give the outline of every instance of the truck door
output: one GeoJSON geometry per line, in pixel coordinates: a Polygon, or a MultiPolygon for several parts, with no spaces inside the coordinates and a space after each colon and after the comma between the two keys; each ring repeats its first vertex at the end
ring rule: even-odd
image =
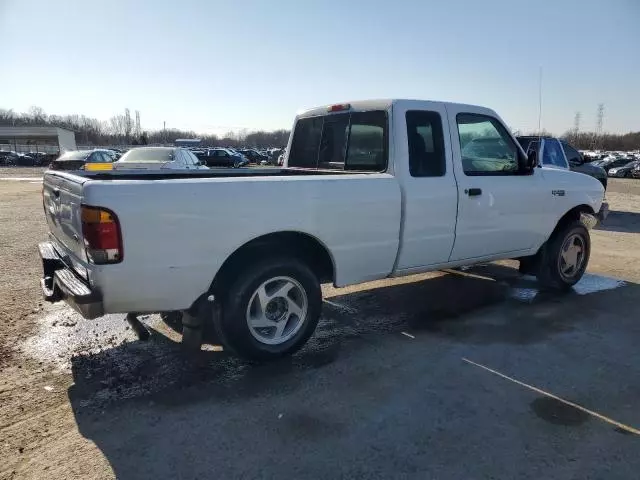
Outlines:
{"type": "Polygon", "coordinates": [[[514,254],[531,249],[541,241],[541,225],[545,225],[545,196],[548,192],[544,189],[541,169],[534,169],[534,174],[523,174],[520,167],[525,159],[524,153],[502,123],[484,109],[453,105],[447,105],[458,191],[458,212],[454,247],[450,256],[450,261],[514,254]]]}
{"type": "Polygon", "coordinates": [[[457,211],[457,190],[453,167],[446,110],[441,104],[426,102],[420,109],[407,109],[394,106],[393,115],[394,128],[395,174],[401,182],[402,190],[403,223],[401,233],[401,243],[396,268],[403,270],[447,262],[454,242],[455,222],[457,211]]]}

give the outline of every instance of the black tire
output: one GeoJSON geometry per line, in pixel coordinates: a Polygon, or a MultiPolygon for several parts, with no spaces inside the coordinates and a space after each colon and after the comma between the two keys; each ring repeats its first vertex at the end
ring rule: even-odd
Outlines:
{"type": "Polygon", "coordinates": [[[587,267],[590,254],[590,236],[588,230],[581,222],[576,220],[557,230],[542,248],[539,257],[536,274],[539,282],[543,288],[555,290],[568,290],[581,279],[587,267]],[[561,255],[565,243],[572,237],[575,242],[576,235],[582,243],[582,255],[579,266],[574,271],[568,272],[563,272],[562,267],[564,261],[561,255]]]}
{"type": "Polygon", "coordinates": [[[221,303],[218,315],[214,315],[214,326],[218,337],[225,347],[239,356],[254,360],[272,360],[294,353],[304,345],[314,332],[319,320],[322,304],[322,294],[318,279],[306,264],[297,258],[281,257],[274,257],[251,264],[238,274],[229,286],[221,295],[221,303]],[[263,283],[275,277],[288,277],[296,281],[304,291],[307,301],[307,312],[305,318],[300,320],[302,324],[294,335],[283,343],[274,345],[261,342],[252,333],[247,320],[247,309],[254,294],[263,283]]]}

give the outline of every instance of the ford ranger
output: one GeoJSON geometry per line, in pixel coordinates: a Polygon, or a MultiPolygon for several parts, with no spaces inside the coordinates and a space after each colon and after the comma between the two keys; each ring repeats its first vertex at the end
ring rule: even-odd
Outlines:
{"type": "Polygon", "coordinates": [[[313,108],[296,116],[282,168],[218,169],[200,171],[82,172],[47,171],[44,176],[43,202],[50,239],[39,246],[44,272],[41,283],[47,301],[64,300],[88,319],[108,313],[128,313],[127,318],[150,312],[182,312],[183,343],[200,348],[203,325],[211,325],[226,348],[244,357],[267,359],[289,354],[300,348],[314,332],[322,309],[321,282],[340,286],[502,259],[520,259],[545,288],[570,289],[584,274],[590,254],[589,232],[603,201],[604,188],[597,179],[567,170],[539,168],[535,150],[527,156],[498,115],[488,108],[460,104],[412,100],[375,100],[313,108]]]}

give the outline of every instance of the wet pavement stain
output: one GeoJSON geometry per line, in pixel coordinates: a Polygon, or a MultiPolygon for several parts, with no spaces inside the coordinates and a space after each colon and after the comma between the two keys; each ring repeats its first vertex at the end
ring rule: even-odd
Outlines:
{"type": "MultiPolygon", "coordinates": [[[[472,344],[525,344],[542,341],[552,335],[573,330],[572,326],[557,320],[557,308],[565,297],[547,296],[542,291],[525,302],[514,300],[513,290],[535,287],[535,279],[518,275],[516,270],[498,265],[487,265],[458,272],[442,273],[430,278],[366,289],[334,296],[324,303],[322,317],[316,331],[306,346],[295,355],[267,366],[259,366],[230,357],[227,353],[205,352],[197,362],[185,357],[180,346],[179,321],[166,315],[144,315],[142,320],[152,332],[148,342],[139,341],[124,320],[124,315],[108,315],[92,321],[85,320],[62,303],[49,307],[39,319],[40,331],[18,347],[24,353],[74,375],[73,395],[84,405],[142,397],[152,394],[180,390],[204,383],[222,390],[233,388],[236,396],[247,397],[270,392],[280,383],[274,380],[288,375],[303,376],[310,370],[324,368],[338,361],[348,363],[349,356],[359,348],[371,348],[385,333],[414,332],[448,341],[472,344]]],[[[615,288],[620,281],[587,280],[586,291],[591,291],[589,286],[615,288]]],[[[184,401],[172,398],[168,403],[184,401]]]]}
{"type": "Polygon", "coordinates": [[[583,411],[550,397],[543,396],[538,398],[531,403],[531,408],[538,417],[554,425],[569,426],[578,426],[583,424],[589,419],[589,415],[583,411]]]}

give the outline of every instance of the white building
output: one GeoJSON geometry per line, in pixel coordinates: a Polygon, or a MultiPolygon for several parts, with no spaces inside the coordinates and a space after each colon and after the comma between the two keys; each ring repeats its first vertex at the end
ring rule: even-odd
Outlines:
{"type": "Polygon", "coordinates": [[[33,126],[5,127],[0,126],[0,151],[33,152],[60,153],[71,150],[76,150],[75,132],[65,129],[57,127],[37,127],[33,126]]]}

